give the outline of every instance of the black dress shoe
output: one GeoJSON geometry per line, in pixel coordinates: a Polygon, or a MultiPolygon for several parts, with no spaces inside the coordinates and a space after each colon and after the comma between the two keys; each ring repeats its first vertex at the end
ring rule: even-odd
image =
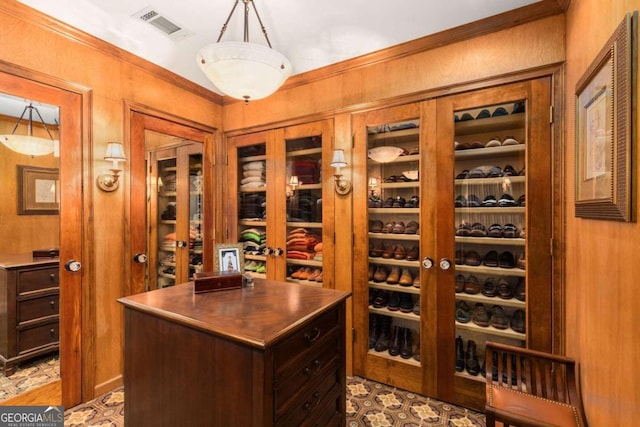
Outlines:
{"type": "Polygon", "coordinates": [[[404,359],[409,359],[413,354],[412,335],[412,331],[408,328],[403,328],[403,332],[402,336],[400,356],[404,359]]]}
{"type": "Polygon", "coordinates": [[[379,317],[377,314],[369,314],[369,349],[373,349],[378,338],[380,332],[379,317]]]}
{"type": "Polygon", "coordinates": [[[465,367],[465,358],[463,346],[464,346],[463,340],[459,335],[456,339],[456,353],[455,368],[456,372],[462,372],[465,367]]]}
{"type": "Polygon", "coordinates": [[[391,340],[388,349],[390,355],[395,356],[399,355],[401,350],[401,338],[402,332],[405,328],[400,327],[396,326],[393,326],[393,330],[391,340]]]}
{"type": "Polygon", "coordinates": [[[473,376],[477,376],[480,371],[480,366],[477,353],[476,346],[475,342],[472,340],[467,341],[466,364],[466,369],[469,374],[473,376]]]}
{"type": "Polygon", "coordinates": [[[380,325],[380,333],[376,342],[374,346],[374,350],[378,352],[386,351],[389,347],[390,342],[391,338],[391,318],[387,316],[381,316],[380,325]]]}

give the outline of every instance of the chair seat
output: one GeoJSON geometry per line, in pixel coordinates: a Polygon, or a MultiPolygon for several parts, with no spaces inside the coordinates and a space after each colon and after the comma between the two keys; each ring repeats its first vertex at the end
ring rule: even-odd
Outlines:
{"type": "Polygon", "coordinates": [[[499,418],[509,422],[526,422],[541,426],[560,426],[564,427],[575,426],[580,426],[578,419],[577,410],[574,406],[564,403],[544,398],[503,387],[497,386],[492,386],[489,390],[488,398],[489,398],[488,404],[499,417],[499,418]]]}

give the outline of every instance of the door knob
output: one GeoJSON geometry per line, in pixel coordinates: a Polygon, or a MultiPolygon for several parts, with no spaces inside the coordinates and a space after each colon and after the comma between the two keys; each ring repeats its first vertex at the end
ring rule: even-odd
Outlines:
{"type": "Polygon", "coordinates": [[[270,255],[274,253],[274,249],[270,247],[265,247],[262,252],[264,256],[265,255],[270,255]]]}
{"type": "Polygon", "coordinates": [[[446,258],[442,258],[439,263],[440,268],[443,270],[447,270],[451,267],[451,263],[449,259],[446,258]]]}
{"type": "Polygon", "coordinates": [[[284,250],[280,248],[277,248],[273,250],[273,254],[276,256],[280,256],[284,254],[284,250]]]}
{"type": "Polygon", "coordinates": [[[65,269],[68,271],[72,272],[76,272],[80,270],[81,268],[81,263],[75,260],[68,260],[64,265],[65,269]]]}
{"type": "Polygon", "coordinates": [[[430,257],[425,257],[422,261],[422,267],[426,269],[430,269],[432,268],[434,264],[433,259],[429,258],[430,257]]]}
{"type": "Polygon", "coordinates": [[[137,253],[133,258],[134,262],[142,264],[146,263],[148,258],[146,254],[142,253],[137,253]]]}

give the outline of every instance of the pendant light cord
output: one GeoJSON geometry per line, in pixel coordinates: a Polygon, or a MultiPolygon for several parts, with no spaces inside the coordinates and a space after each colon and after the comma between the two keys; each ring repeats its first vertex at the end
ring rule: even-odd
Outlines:
{"type": "MultiPolygon", "coordinates": [[[[269,48],[273,48],[268,37],[266,29],[262,22],[253,0],[242,0],[244,4],[244,42],[249,42],[249,28],[248,21],[249,7],[249,3],[252,6],[257,18],[260,25],[261,29],[269,48]]],[[[221,29],[221,31],[216,43],[220,42],[221,39],[227,28],[229,22],[236,8],[241,0],[237,0],[236,1],[231,10],[231,11],[221,29]]]]}

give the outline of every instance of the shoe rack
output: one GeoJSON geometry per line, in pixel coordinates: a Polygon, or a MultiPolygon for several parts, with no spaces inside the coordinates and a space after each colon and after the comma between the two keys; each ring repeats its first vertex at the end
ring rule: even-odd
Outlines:
{"type": "Polygon", "coordinates": [[[538,79],[361,114],[354,117],[355,155],[363,159],[362,176],[353,182],[359,205],[365,213],[362,220],[355,219],[354,308],[357,342],[354,346],[354,374],[474,408],[484,408],[484,351],[487,340],[547,351],[551,350],[551,170],[549,108],[550,81],[538,79]],[[403,357],[403,344],[420,357],[403,357]],[[411,331],[411,344],[407,343],[405,331],[411,331]],[[401,351],[388,351],[399,342],[401,351]],[[410,300],[416,309],[407,312],[410,300]]]}
{"type": "Polygon", "coordinates": [[[192,143],[176,147],[147,152],[148,182],[153,187],[152,196],[148,198],[148,224],[152,224],[148,236],[149,259],[147,272],[149,289],[157,289],[193,280],[193,274],[203,270],[203,196],[202,143],[192,143]]]}
{"type": "Polygon", "coordinates": [[[228,211],[227,222],[229,240],[243,243],[245,261],[244,270],[254,276],[294,282],[304,285],[332,287],[331,274],[327,275],[324,266],[333,264],[333,199],[332,171],[328,170],[331,159],[331,136],[333,132],[331,120],[312,123],[228,138],[228,150],[229,164],[236,166],[229,169],[228,182],[236,188],[228,211]]]}

